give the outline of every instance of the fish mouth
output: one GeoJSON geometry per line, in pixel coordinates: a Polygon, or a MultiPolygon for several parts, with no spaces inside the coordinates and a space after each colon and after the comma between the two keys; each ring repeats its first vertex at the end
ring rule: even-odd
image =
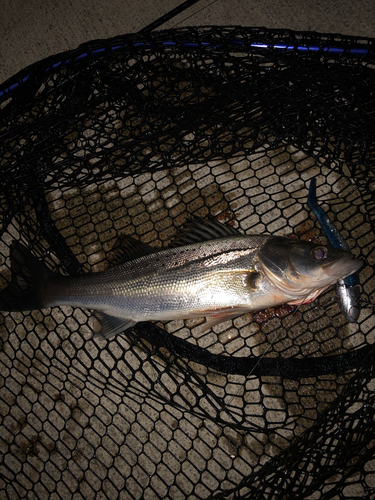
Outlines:
{"type": "Polygon", "coordinates": [[[333,280],[338,280],[343,279],[358,271],[362,267],[365,262],[361,259],[356,257],[349,253],[347,255],[343,256],[336,261],[332,263],[332,262],[323,267],[325,274],[333,280]]]}

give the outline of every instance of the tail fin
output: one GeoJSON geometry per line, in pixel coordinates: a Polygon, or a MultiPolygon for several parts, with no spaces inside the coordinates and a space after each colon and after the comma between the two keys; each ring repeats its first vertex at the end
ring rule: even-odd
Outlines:
{"type": "Polygon", "coordinates": [[[43,292],[44,284],[54,273],[47,268],[45,264],[32,255],[30,251],[19,242],[13,242],[11,246],[11,254],[12,280],[8,287],[0,293],[0,310],[5,311],[27,311],[49,307],[44,303],[43,292]]]}

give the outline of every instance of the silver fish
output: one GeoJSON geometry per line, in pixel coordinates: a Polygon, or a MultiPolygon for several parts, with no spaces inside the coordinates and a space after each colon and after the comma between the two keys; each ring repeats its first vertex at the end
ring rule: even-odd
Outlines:
{"type": "Polygon", "coordinates": [[[298,304],[310,302],[329,286],[356,271],[362,266],[363,261],[344,251],[278,236],[262,235],[241,235],[233,229],[212,220],[195,219],[187,224],[187,228],[176,239],[170,248],[159,250],[131,238],[125,238],[117,253],[116,266],[103,272],[71,277],[54,273],[35,257],[19,242],[12,244],[11,254],[12,268],[17,269],[10,284],[0,295],[0,310],[14,311],[40,309],[64,305],[94,309],[102,327],[95,335],[105,340],[141,321],[183,319],[206,316],[212,316],[206,324],[207,328],[245,313],[285,304],[298,304]]]}

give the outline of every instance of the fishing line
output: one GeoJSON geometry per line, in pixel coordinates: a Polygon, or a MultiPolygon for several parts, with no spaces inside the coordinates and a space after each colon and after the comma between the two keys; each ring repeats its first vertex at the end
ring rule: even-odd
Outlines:
{"type": "MultiPolygon", "coordinates": [[[[261,361],[274,345],[278,342],[280,338],[281,332],[276,336],[276,338],[274,342],[269,341],[269,344],[267,348],[264,353],[260,356],[258,360],[246,376],[244,382],[238,390],[232,397],[228,403],[227,403],[222,411],[226,409],[239,394],[246,382],[252,374],[257,367],[261,361]]],[[[296,308],[286,319],[286,321],[291,320],[299,310],[305,303],[303,300],[296,308]]],[[[285,325],[284,330],[288,329],[288,325],[285,325]]],[[[309,297],[307,296],[304,300],[305,300],[309,297]]]]}
{"type": "MultiPolygon", "coordinates": [[[[269,341],[269,345],[263,354],[259,358],[249,372],[245,377],[244,383],[232,397],[229,402],[225,406],[225,410],[239,394],[243,386],[256,369],[261,361],[271,349],[280,339],[281,331],[276,337],[274,342],[269,341]]],[[[291,315],[288,316],[286,320],[290,322],[296,314],[300,309],[306,302],[305,302],[311,294],[310,292],[309,295],[304,298],[302,302],[298,305],[291,315]]],[[[281,267],[277,266],[278,270],[282,273],[281,267]]],[[[286,330],[288,327],[287,323],[283,329],[286,330]]],[[[316,289],[312,292],[315,292],[319,289],[316,289]]],[[[270,260],[266,258],[266,260],[270,260]]]]}
{"type": "Polygon", "coordinates": [[[138,33],[149,33],[154,30],[158,28],[174,17],[190,7],[200,0],[187,0],[176,7],[150,24],[140,30],[138,33]]]}
{"type": "MultiPolygon", "coordinates": [[[[153,31],[172,19],[184,11],[200,1],[201,0],[187,0],[181,4],[167,13],[140,30],[138,33],[145,34],[149,33],[153,31]]],[[[204,10],[218,1],[219,0],[213,0],[212,2],[198,10],[172,26],[173,28],[184,22],[188,19],[198,14],[204,10]]]]}
{"type": "MultiPolygon", "coordinates": [[[[271,349],[280,339],[280,333],[273,342],[269,342],[269,344],[267,348],[263,354],[257,359],[255,363],[249,371],[245,376],[245,381],[256,371],[260,364],[262,360],[271,349]]],[[[286,320],[290,325],[292,320],[295,316],[300,310],[302,305],[308,304],[308,299],[311,295],[316,293],[319,289],[318,287],[311,292],[303,298],[302,302],[296,306],[295,310],[290,314],[286,320]]],[[[226,405],[230,405],[234,397],[238,396],[238,394],[241,389],[239,389],[226,405]]],[[[282,274],[282,270],[280,266],[277,266],[277,268],[282,274]]],[[[288,325],[286,322],[284,329],[288,329],[288,325]]]]}
{"type": "Polygon", "coordinates": [[[201,13],[202,11],[216,3],[219,0],[213,0],[212,2],[203,7],[197,11],[193,13],[177,23],[172,26],[172,28],[174,28],[183,23],[187,20],[196,15],[197,14],[201,13]]]}

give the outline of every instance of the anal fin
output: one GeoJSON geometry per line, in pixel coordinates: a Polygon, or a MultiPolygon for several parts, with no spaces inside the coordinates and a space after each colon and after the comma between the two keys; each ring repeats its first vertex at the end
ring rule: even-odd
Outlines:
{"type": "Polygon", "coordinates": [[[107,340],[112,337],[118,334],[135,325],[137,322],[133,320],[122,318],[115,317],[99,311],[95,311],[94,315],[100,324],[100,330],[94,333],[93,338],[101,340],[107,340]]]}

